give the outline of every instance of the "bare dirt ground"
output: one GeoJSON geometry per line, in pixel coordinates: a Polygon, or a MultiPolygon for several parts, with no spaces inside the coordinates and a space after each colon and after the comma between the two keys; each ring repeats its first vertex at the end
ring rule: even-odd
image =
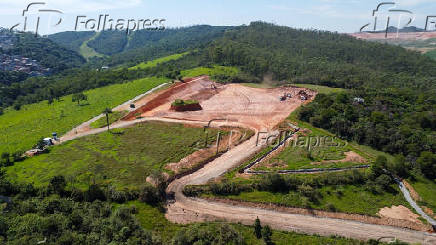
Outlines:
{"type": "Polygon", "coordinates": [[[392,206],[391,208],[387,207],[381,209],[378,213],[379,216],[398,220],[402,220],[409,221],[420,225],[424,224],[417,218],[421,217],[419,215],[414,213],[409,209],[408,208],[401,205],[399,206],[392,206]]]}
{"type": "Polygon", "coordinates": [[[343,153],[347,156],[343,159],[339,160],[328,160],[320,162],[316,162],[310,163],[313,165],[320,165],[332,163],[342,163],[347,162],[362,163],[366,163],[367,161],[367,160],[358,154],[352,151],[348,152],[343,153]]]}
{"type": "Polygon", "coordinates": [[[303,101],[296,95],[301,91],[305,91],[313,98],[316,94],[315,92],[301,88],[274,88],[270,89],[252,88],[236,84],[221,85],[215,83],[206,77],[187,83],[178,85],[165,93],[165,97],[159,96],[148,103],[155,106],[146,105],[147,108],[140,108],[132,114],[141,113],[141,117],[156,117],[180,119],[186,119],[194,121],[208,121],[214,119],[223,119],[233,122],[238,122],[260,131],[264,130],[267,131],[271,130],[288,116],[290,112],[310,101],[303,101]],[[188,112],[175,112],[169,110],[171,104],[176,99],[181,99],[185,100],[194,99],[199,101],[203,109],[202,111],[188,112]],[[280,97],[286,93],[291,94],[293,98],[285,101],[280,101],[280,97]],[[214,85],[217,89],[211,89],[214,85]]]}
{"type": "Polygon", "coordinates": [[[421,201],[422,200],[421,198],[414,188],[405,180],[403,180],[403,182],[405,186],[409,191],[413,200],[417,201],[421,201]]]}
{"type": "MultiPolygon", "coordinates": [[[[392,39],[413,40],[425,40],[433,38],[436,38],[436,32],[413,32],[409,33],[399,33],[397,37],[397,33],[388,33],[388,39],[392,39]]],[[[358,33],[348,34],[356,38],[368,40],[375,39],[385,39],[385,33],[373,33],[361,32],[363,33],[358,33]]]]}

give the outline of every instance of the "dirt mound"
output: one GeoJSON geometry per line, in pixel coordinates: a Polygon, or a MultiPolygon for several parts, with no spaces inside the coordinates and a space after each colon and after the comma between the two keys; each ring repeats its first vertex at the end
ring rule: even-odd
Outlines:
{"type": "Polygon", "coordinates": [[[171,105],[171,106],[170,110],[179,112],[194,111],[199,111],[203,109],[199,103],[194,103],[196,104],[180,105],[171,105]]]}
{"type": "Polygon", "coordinates": [[[343,159],[339,160],[331,160],[319,162],[314,162],[310,164],[314,165],[320,165],[332,163],[342,163],[347,162],[362,163],[366,163],[367,161],[367,160],[358,154],[352,151],[348,152],[343,153],[347,156],[343,159]]]}
{"type": "Polygon", "coordinates": [[[399,206],[392,206],[391,208],[387,207],[381,209],[378,213],[379,216],[393,219],[404,220],[412,222],[419,224],[423,223],[418,219],[420,216],[414,213],[409,209],[401,205],[399,206]]]}

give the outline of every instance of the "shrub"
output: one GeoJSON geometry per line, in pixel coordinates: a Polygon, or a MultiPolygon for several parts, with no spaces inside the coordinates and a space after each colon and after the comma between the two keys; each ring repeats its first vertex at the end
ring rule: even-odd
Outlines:
{"type": "Polygon", "coordinates": [[[153,205],[154,205],[160,202],[161,200],[158,189],[154,187],[149,184],[146,185],[145,185],[140,189],[139,196],[139,201],[153,205]]]}

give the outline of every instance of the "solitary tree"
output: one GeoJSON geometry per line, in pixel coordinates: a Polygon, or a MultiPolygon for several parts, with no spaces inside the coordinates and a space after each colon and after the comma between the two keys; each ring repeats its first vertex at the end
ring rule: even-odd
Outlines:
{"type": "Polygon", "coordinates": [[[259,239],[262,238],[262,228],[259,218],[257,217],[255,221],[254,228],[254,232],[255,236],[259,239]]]}
{"type": "Polygon", "coordinates": [[[110,129],[109,118],[109,114],[113,113],[111,109],[110,108],[106,108],[103,112],[106,116],[107,126],[109,132],[110,129]]]}
{"type": "Polygon", "coordinates": [[[82,93],[77,93],[73,95],[72,98],[72,102],[77,102],[79,106],[80,102],[81,101],[87,101],[88,99],[86,95],[82,93]]]}

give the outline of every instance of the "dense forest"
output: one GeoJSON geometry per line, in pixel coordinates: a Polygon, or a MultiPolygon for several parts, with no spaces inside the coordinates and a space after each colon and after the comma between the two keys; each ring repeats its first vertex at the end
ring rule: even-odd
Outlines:
{"type": "MultiPolygon", "coordinates": [[[[131,200],[157,207],[161,206],[162,198],[159,189],[150,185],[146,185],[135,190],[123,191],[118,191],[111,187],[101,187],[97,185],[90,185],[86,190],[74,189],[66,189],[67,182],[63,176],[54,176],[47,187],[37,188],[32,185],[21,185],[12,183],[5,178],[5,173],[0,171],[0,226],[0,244],[55,244],[59,245],[80,244],[143,244],[152,245],[173,244],[198,244],[196,242],[209,242],[200,244],[246,244],[241,233],[227,225],[207,226],[193,226],[182,229],[172,237],[163,239],[160,233],[145,230],[135,216],[139,212],[135,204],[127,204],[131,200]]],[[[161,189],[166,187],[165,183],[161,189]]]]}
{"type": "Polygon", "coordinates": [[[128,40],[128,36],[125,32],[117,31],[103,31],[98,34],[95,39],[91,40],[88,42],[88,46],[94,49],[96,52],[107,55],[111,55],[122,52],[127,44],[128,40]]]}
{"type": "Polygon", "coordinates": [[[182,28],[166,29],[163,31],[157,31],[141,30],[133,33],[124,52],[112,56],[103,61],[110,65],[126,64],[134,65],[143,61],[176,53],[180,53],[187,50],[202,49],[215,39],[222,37],[225,32],[233,28],[234,27],[223,27],[215,26],[202,25],[196,26],[182,28]]]}
{"type": "Polygon", "coordinates": [[[254,22],[249,26],[227,31],[224,37],[215,41],[209,48],[208,55],[211,61],[218,64],[240,66],[243,70],[260,77],[270,72],[276,80],[285,80],[289,82],[306,83],[314,83],[329,86],[346,88],[387,86],[403,86],[420,88],[433,86],[432,80],[428,78],[436,75],[435,62],[417,52],[408,51],[400,47],[358,40],[352,37],[331,32],[311,30],[298,30],[287,27],[283,27],[261,22],[254,22]]]}

